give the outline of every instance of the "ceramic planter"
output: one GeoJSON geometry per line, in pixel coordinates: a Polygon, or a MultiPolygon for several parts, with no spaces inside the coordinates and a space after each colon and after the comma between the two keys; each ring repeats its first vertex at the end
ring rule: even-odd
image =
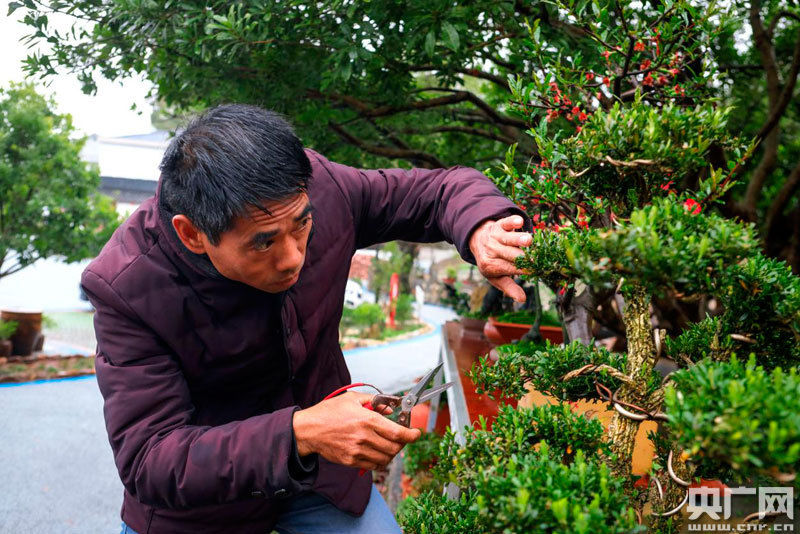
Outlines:
{"type": "Polygon", "coordinates": [[[16,321],[18,324],[15,332],[10,339],[13,345],[12,354],[20,356],[27,356],[33,353],[37,346],[41,347],[43,343],[42,326],[42,311],[26,311],[4,310],[0,314],[0,318],[6,321],[16,321]]]}
{"type": "MultiPolygon", "coordinates": [[[[491,341],[499,345],[507,344],[520,339],[530,330],[531,324],[497,322],[495,318],[490,317],[484,327],[484,335],[491,341]]],[[[556,345],[564,342],[562,327],[545,326],[540,326],[540,332],[543,338],[548,340],[556,345]]]]}
{"type": "Polygon", "coordinates": [[[483,332],[485,325],[487,321],[485,319],[471,318],[467,317],[463,317],[458,320],[462,325],[465,331],[474,332],[483,332]]]}

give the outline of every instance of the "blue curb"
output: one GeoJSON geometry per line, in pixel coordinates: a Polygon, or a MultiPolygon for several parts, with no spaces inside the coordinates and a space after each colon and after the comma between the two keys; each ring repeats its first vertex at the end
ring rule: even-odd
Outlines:
{"type": "MultiPolygon", "coordinates": [[[[430,337],[441,335],[441,325],[435,325],[426,321],[427,325],[434,326],[434,330],[429,333],[401,340],[392,341],[379,345],[371,347],[363,347],[351,349],[343,352],[344,356],[347,356],[364,352],[379,350],[391,346],[397,346],[426,339],[430,337]]],[[[95,374],[72,377],[49,379],[41,379],[28,382],[10,383],[1,383],[0,388],[15,387],[57,382],[81,380],[91,378],[96,378],[95,374]]],[[[429,306],[435,306],[444,309],[450,309],[441,306],[430,304],[425,304],[429,306]]]]}
{"type": "Polygon", "coordinates": [[[36,380],[28,382],[10,383],[4,383],[0,384],[0,388],[43,384],[45,383],[58,382],[71,381],[82,380],[90,378],[96,378],[96,374],[88,374],[79,376],[62,378],[48,379],[44,379],[36,380]]]}

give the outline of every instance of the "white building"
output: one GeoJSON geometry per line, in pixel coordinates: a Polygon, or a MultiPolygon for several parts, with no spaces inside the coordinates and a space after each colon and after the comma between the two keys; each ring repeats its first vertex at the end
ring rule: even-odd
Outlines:
{"type": "Polygon", "coordinates": [[[95,135],[89,137],[82,152],[83,160],[98,164],[101,176],[100,191],[116,200],[118,211],[123,214],[131,213],[144,200],[154,194],[159,176],[159,164],[171,137],[170,133],[165,131],[156,131],[152,133],[119,137],[99,137],[95,135]]]}

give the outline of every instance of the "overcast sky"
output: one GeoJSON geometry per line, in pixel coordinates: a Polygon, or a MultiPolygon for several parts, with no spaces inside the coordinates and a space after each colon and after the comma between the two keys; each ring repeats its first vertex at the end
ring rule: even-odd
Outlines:
{"type": "MultiPolygon", "coordinates": [[[[75,76],[69,75],[59,75],[48,87],[38,86],[41,92],[54,95],[59,112],[71,114],[76,128],[85,135],[116,136],[146,133],[154,131],[149,119],[151,108],[145,97],[150,85],[142,80],[128,79],[118,82],[103,80],[98,81],[98,90],[95,96],[84,95],[75,76]],[[130,109],[134,102],[141,114],[130,109]]],[[[7,87],[10,82],[19,82],[25,80],[21,62],[28,54],[27,47],[18,40],[27,33],[27,27],[19,22],[25,10],[20,8],[11,17],[7,17],[8,0],[0,0],[0,75],[0,87],[7,87]]]]}

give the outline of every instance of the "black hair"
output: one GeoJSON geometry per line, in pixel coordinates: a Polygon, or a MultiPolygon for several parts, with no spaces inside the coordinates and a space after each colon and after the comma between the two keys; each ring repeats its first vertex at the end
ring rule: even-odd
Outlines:
{"type": "Polygon", "coordinates": [[[186,215],[198,229],[204,233],[212,244],[218,244],[221,234],[231,228],[235,217],[245,215],[250,206],[265,210],[264,202],[281,201],[307,190],[312,168],[301,143],[286,119],[280,114],[251,105],[231,104],[212,108],[192,120],[170,143],[161,162],[161,199],[169,213],[186,215]]]}

